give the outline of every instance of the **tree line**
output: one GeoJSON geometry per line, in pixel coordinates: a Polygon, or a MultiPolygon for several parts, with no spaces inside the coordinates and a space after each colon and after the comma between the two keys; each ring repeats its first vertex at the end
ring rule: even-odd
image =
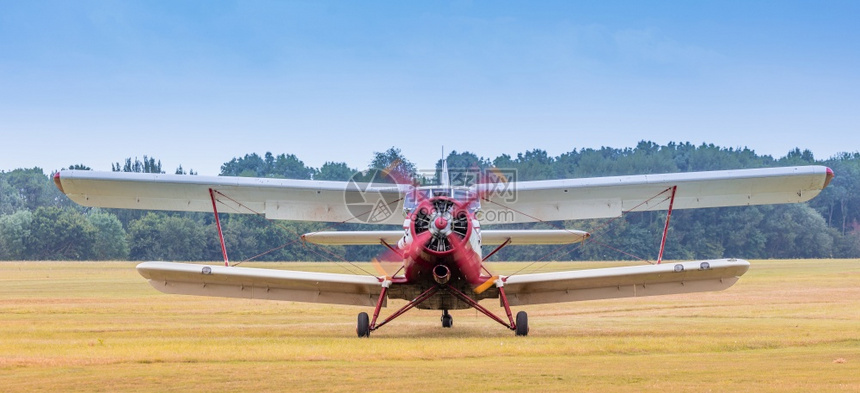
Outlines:
{"type": "MultiPolygon", "coordinates": [[[[710,144],[670,143],[664,146],[645,141],[632,148],[580,149],[552,157],[540,149],[488,159],[469,152],[452,151],[447,157],[448,168],[476,170],[503,168],[517,181],[819,164],[831,167],[836,175],[829,187],[809,203],[800,204],[681,210],[674,212],[665,256],[668,260],[728,257],[759,258],[823,258],[860,256],[860,153],[845,153],[823,160],[816,160],[808,150],[794,149],[778,159],[746,149],[724,148],[710,144]]],[[[54,187],[50,174],[39,168],[0,171],[0,260],[176,260],[180,261],[221,260],[221,251],[213,214],[201,213],[85,208],[73,203],[54,187]]],[[[230,260],[288,261],[333,260],[367,261],[384,251],[378,246],[348,246],[324,247],[301,243],[299,234],[322,230],[350,230],[383,229],[354,223],[334,224],[267,220],[257,214],[225,214],[220,217],[230,260]]],[[[656,259],[666,211],[631,212],[618,219],[507,225],[512,228],[567,228],[593,231],[594,237],[584,244],[565,246],[511,246],[492,258],[498,260],[583,260],[656,259]]],[[[368,174],[341,162],[327,162],[319,168],[308,167],[295,154],[250,153],[223,163],[220,175],[329,180],[367,179],[368,174]]],[[[367,169],[396,168],[402,175],[427,183],[436,183],[440,174],[442,160],[437,161],[434,173],[417,172],[416,167],[396,148],[374,154],[367,169]]],[[[145,156],[143,160],[128,158],[111,166],[114,171],[164,173],[160,160],[145,156]]],[[[173,173],[195,175],[179,166],[173,173]]],[[[85,164],[75,164],[70,169],[89,170],[85,164]]]]}

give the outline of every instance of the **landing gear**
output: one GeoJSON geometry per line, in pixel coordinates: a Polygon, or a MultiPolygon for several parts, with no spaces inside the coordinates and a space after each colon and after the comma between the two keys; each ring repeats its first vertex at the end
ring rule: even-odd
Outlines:
{"type": "Polygon", "coordinates": [[[444,328],[451,328],[453,324],[453,317],[449,314],[448,310],[443,310],[443,314],[441,318],[442,326],[444,328]]]}
{"type": "MultiPolygon", "coordinates": [[[[435,285],[430,287],[384,320],[377,324],[377,318],[384,301],[388,287],[383,283],[383,289],[377,302],[372,321],[369,321],[368,314],[363,312],[359,313],[356,331],[358,337],[370,337],[370,332],[379,328],[430,298],[440,291],[444,291],[509,329],[514,330],[517,336],[526,336],[529,331],[527,313],[520,311],[514,319],[502,285],[497,285],[504,310],[507,317],[506,321],[481,305],[474,299],[452,285],[435,285]]],[[[453,327],[453,316],[445,308],[441,317],[442,328],[449,328],[453,327]]]]}
{"type": "Polygon", "coordinates": [[[358,337],[369,337],[370,333],[370,327],[368,313],[362,312],[358,314],[357,326],[356,330],[358,337]]]}
{"type": "Polygon", "coordinates": [[[526,311],[519,311],[516,316],[516,336],[527,336],[529,331],[528,322],[528,317],[526,311]]]}

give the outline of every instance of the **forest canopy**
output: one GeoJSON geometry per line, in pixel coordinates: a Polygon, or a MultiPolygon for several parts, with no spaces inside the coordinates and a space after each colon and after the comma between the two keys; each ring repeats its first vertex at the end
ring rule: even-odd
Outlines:
{"type": "MultiPolygon", "coordinates": [[[[780,158],[757,154],[752,150],[719,147],[711,144],[670,143],[664,146],[642,140],[635,148],[578,149],[553,157],[538,148],[511,156],[504,154],[491,159],[453,150],[447,157],[448,168],[473,169],[502,168],[515,173],[516,181],[804,165],[827,165],[837,174],[828,188],[810,202],[800,204],[681,210],[673,214],[665,259],[689,259],[726,257],[755,258],[860,258],[860,153],[845,153],[820,161],[808,150],[795,149],[780,158]]],[[[73,203],[54,187],[50,174],[39,168],[22,168],[0,172],[0,260],[155,260],[182,261],[221,260],[221,253],[213,214],[88,208],[73,203]]],[[[594,231],[593,240],[579,246],[511,246],[494,256],[493,260],[611,260],[656,258],[666,213],[662,212],[633,212],[615,220],[590,220],[515,225],[519,228],[567,228],[594,231]]],[[[230,260],[275,261],[344,260],[367,261],[383,251],[379,246],[320,247],[301,243],[299,235],[310,231],[372,229],[360,224],[336,224],[278,221],[273,222],[256,215],[223,214],[221,220],[230,260]]],[[[443,160],[437,161],[435,171],[420,171],[395,147],[372,155],[368,168],[350,168],[346,163],[331,161],[318,168],[308,167],[296,154],[250,153],[223,163],[220,175],[327,180],[347,180],[364,170],[390,168],[394,162],[405,176],[419,177],[424,182],[436,182],[443,160]]],[[[114,171],[164,173],[160,160],[145,155],[143,160],[126,158],[111,165],[114,171]]],[[[196,174],[179,167],[172,173],[191,176],[196,174]]],[[[90,170],[86,164],[74,164],[69,169],[90,170]]]]}

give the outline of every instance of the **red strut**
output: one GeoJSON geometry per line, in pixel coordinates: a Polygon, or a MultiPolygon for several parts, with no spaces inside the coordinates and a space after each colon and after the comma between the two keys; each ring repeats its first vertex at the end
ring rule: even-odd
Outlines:
{"type": "Polygon", "coordinates": [[[675,197],[677,186],[673,186],[672,189],[672,195],[671,195],[669,207],[662,237],[660,249],[658,257],[656,264],[660,264],[662,260],[664,252],[670,220],[673,209],[673,205],[675,197]]]}
{"type": "Polygon", "coordinates": [[[225,265],[229,267],[229,263],[226,248],[221,226],[220,221],[219,215],[217,210],[216,201],[214,195],[214,190],[210,187],[209,191],[215,217],[216,225],[218,233],[224,261],[225,265]]]}

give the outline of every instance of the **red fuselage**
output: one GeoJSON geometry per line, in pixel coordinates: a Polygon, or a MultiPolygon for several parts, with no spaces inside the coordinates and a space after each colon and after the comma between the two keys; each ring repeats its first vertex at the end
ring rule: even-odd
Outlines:
{"type": "Polygon", "coordinates": [[[481,276],[481,260],[479,243],[473,241],[472,236],[480,236],[473,232],[475,216],[468,208],[468,203],[442,196],[438,196],[422,200],[410,214],[408,232],[402,248],[404,259],[404,274],[406,281],[411,283],[434,282],[443,284],[451,282],[458,286],[465,284],[477,286],[487,278],[481,276]]]}

